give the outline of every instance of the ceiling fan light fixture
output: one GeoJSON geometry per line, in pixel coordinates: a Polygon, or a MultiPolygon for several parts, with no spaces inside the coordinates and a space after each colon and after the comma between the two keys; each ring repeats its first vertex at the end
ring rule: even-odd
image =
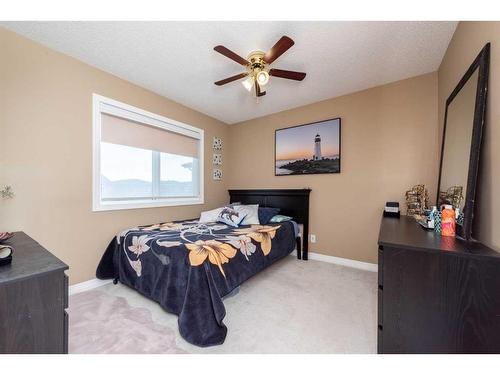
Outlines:
{"type": "Polygon", "coordinates": [[[247,91],[251,91],[254,84],[254,77],[250,75],[243,81],[242,80],[242,85],[244,86],[247,91]]]}
{"type": "Polygon", "coordinates": [[[214,47],[215,51],[245,67],[247,71],[236,75],[214,82],[215,85],[220,86],[245,78],[241,83],[247,91],[251,92],[254,88],[256,97],[266,96],[266,91],[264,86],[268,84],[271,76],[290,80],[301,81],[306,77],[306,73],[279,69],[275,68],[269,69],[269,65],[271,64],[294,45],[294,41],[290,37],[283,35],[267,53],[259,50],[253,51],[245,59],[227,48],[221,45],[214,47]]]}
{"type": "Polygon", "coordinates": [[[269,75],[267,71],[261,70],[263,71],[258,72],[256,76],[256,81],[257,79],[258,84],[262,86],[267,84],[269,80],[269,75]]]}

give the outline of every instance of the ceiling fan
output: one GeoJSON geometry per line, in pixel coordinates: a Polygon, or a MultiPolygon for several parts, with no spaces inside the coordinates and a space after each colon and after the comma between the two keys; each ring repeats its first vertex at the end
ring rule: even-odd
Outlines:
{"type": "Polygon", "coordinates": [[[254,51],[250,53],[246,60],[222,45],[214,46],[214,50],[238,63],[239,64],[246,67],[247,71],[214,83],[219,86],[247,77],[242,83],[247,90],[251,91],[254,85],[257,98],[267,94],[261,87],[267,84],[270,76],[299,81],[303,81],[307,73],[277,69],[269,69],[269,65],[273,63],[278,58],[294,45],[294,41],[287,36],[282,36],[274,46],[267,53],[260,51],[254,51]]]}

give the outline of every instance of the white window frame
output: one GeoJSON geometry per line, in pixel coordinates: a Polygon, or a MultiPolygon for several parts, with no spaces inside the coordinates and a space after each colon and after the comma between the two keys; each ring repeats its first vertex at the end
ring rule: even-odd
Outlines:
{"type": "Polygon", "coordinates": [[[93,94],[93,211],[102,211],[160,207],[190,205],[204,204],[204,130],[155,114],[97,94],[93,94]],[[115,116],[180,134],[199,140],[198,145],[198,153],[199,159],[198,176],[192,176],[199,181],[199,193],[197,197],[180,197],[158,198],[139,200],[102,201],[101,196],[101,160],[100,156],[101,136],[101,121],[103,113],[115,116]]]}

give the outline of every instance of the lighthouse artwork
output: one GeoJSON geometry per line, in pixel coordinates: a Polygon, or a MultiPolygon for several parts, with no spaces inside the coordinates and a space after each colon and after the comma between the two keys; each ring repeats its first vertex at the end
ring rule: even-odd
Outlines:
{"type": "Polygon", "coordinates": [[[318,133],[315,137],[314,144],[314,153],[313,160],[320,160],[322,159],[321,154],[321,138],[319,134],[318,133]]]}
{"type": "Polygon", "coordinates": [[[334,119],[276,130],[275,137],[275,176],[288,175],[311,174],[334,173],[340,173],[340,142],[341,118],[334,119]]]}

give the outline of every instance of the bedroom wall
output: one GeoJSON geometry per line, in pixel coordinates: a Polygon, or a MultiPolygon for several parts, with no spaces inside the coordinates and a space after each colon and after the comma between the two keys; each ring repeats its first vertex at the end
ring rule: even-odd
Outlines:
{"type": "Polygon", "coordinates": [[[484,130],[481,165],[478,182],[476,201],[478,205],[474,226],[474,235],[487,245],[500,251],[500,198],[500,108],[497,104],[500,100],[500,30],[500,22],[482,22],[460,22],[449,45],[438,71],[439,111],[439,136],[441,136],[444,121],[445,101],[482,48],[487,42],[491,42],[490,72],[486,119],[486,124],[484,130]]]}
{"type": "Polygon", "coordinates": [[[438,164],[437,129],[437,73],[432,73],[309,105],[229,126],[229,155],[231,162],[228,175],[230,188],[312,188],[310,207],[310,233],[317,235],[317,243],[310,245],[310,251],[333,256],[373,263],[377,262],[377,240],[382,210],[386,201],[395,200],[404,206],[404,192],[413,185],[423,183],[429,187],[431,197],[435,197],[438,164]],[[274,133],[276,129],[327,119],[341,116],[342,121],[341,138],[341,173],[303,176],[274,176],[274,133]]]}
{"type": "MultiPolygon", "coordinates": [[[[24,38],[0,27],[0,44],[2,53],[0,67],[0,185],[12,185],[16,195],[12,200],[0,200],[0,231],[23,230],[68,264],[71,284],[94,278],[96,266],[105,248],[115,233],[132,226],[170,220],[197,217],[201,210],[220,206],[228,201],[227,179],[215,183],[211,178],[211,138],[216,135],[227,141],[228,127],[223,123],[144,89],[24,38]],[[205,205],[99,212],[92,212],[92,93],[97,93],[164,116],[205,129],[205,205]]],[[[230,159],[224,157],[224,170],[230,159]]]]}

